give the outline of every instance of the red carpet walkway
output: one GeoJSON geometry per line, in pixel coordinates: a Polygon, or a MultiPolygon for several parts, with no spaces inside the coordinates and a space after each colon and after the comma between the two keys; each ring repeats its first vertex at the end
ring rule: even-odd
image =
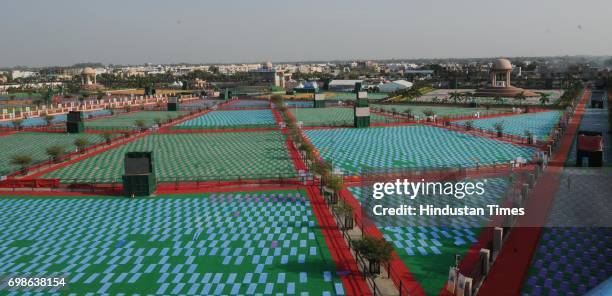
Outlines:
{"type": "Polygon", "coordinates": [[[542,227],[527,227],[537,225],[545,225],[547,214],[552,207],[555,194],[560,182],[559,176],[570,151],[588,100],[590,95],[589,91],[585,90],[582,98],[576,109],[575,115],[571,120],[567,131],[560,144],[560,148],[543,176],[538,181],[533,193],[526,203],[526,215],[520,218],[518,222],[518,227],[512,230],[488,276],[480,290],[478,295],[519,295],[523,283],[542,232],[542,227]]]}

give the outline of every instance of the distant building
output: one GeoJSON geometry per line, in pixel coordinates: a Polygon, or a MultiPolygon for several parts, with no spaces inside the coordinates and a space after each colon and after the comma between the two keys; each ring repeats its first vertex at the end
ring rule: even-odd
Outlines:
{"type": "Polygon", "coordinates": [[[379,92],[384,93],[391,93],[397,91],[411,88],[413,85],[413,83],[405,80],[394,80],[396,81],[388,82],[378,86],[379,90],[379,92]]]}
{"type": "Polygon", "coordinates": [[[536,93],[516,87],[511,85],[511,73],[513,69],[511,62],[506,59],[498,59],[493,62],[490,73],[490,86],[478,89],[473,94],[475,97],[504,97],[508,98],[515,97],[519,94],[522,94],[527,97],[534,97],[539,95],[536,93]]]}
{"type": "Polygon", "coordinates": [[[21,78],[27,78],[37,76],[38,74],[37,72],[29,71],[13,70],[12,72],[11,70],[11,75],[10,75],[13,80],[21,78]]]}
{"type": "Polygon", "coordinates": [[[353,91],[356,83],[363,83],[363,80],[332,80],[329,82],[328,89],[331,91],[353,91]]]}
{"type": "Polygon", "coordinates": [[[266,62],[261,68],[254,70],[248,71],[252,78],[257,82],[261,82],[268,83],[276,87],[282,88],[286,88],[286,82],[291,80],[291,73],[285,73],[283,70],[275,70],[271,62],[266,62]]]}
{"type": "Polygon", "coordinates": [[[300,83],[294,88],[295,91],[299,93],[300,92],[304,93],[305,92],[312,93],[317,92],[319,88],[317,82],[315,81],[306,81],[308,82],[300,83]]]}

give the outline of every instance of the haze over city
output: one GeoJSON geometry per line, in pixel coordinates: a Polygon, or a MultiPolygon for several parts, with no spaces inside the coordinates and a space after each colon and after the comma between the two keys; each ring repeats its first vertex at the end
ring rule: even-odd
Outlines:
{"type": "Polygon", "coordinates": [[[230,62],[293,61],[406,58],[583,55],[608,55],[612,53],[612,39],[602,37],[609,35],[612,21],[609,17],[611,2],[602,0],[584,2],[564,0],[526,1],[491,1],[481,0],[459,1],[308,1],[200,1],[190,0],[177,2],[161,1],[58,1],[4,1],[0,13],[0,35],[2,39],[0,67],[64,65],[85,62],[97,62],[110,64],[173,63],[223,63],[230,62]]]}

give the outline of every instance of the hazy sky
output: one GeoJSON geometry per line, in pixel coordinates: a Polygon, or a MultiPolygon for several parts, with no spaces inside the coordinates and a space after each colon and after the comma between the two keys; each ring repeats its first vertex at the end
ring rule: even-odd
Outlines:
{"type": "Polygon", "coordinates": [[[612,0],[418,0],[325,0],[298,1],[290,0],[176,0],[106,0],[102,1],[74,0],[1,0],[0,5],[0,66],[31,65],[69,65],[80,62],[96,62],[120,64],[189,62],[194,63],[284,61],[378,58],[474,57],[568,55],[584,54],[597,55],[612,55],[612,0]]]}

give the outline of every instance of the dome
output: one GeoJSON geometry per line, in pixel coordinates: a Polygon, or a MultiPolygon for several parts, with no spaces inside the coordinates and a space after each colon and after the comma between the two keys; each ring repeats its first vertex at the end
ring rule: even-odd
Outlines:
{"type": "Polygon", "coordinates": [[[493,63],[492,69],[495,70],[512,70],[512,66],[510,61],[506,59],[496,59],[493,63]]]}
{"type": "Polygon", "coordinates": [[[269,61],[268,61],[264,64],[264,68],[267,69],[271,69],[273,68],[273,64],[269,61]]]}
{"type": "Polygon", "coordinates": [[[89,75],[95,75],[96,73],[96,72],[93,68],[89,67],[87,67],[83,69],[82,74],[89,75]]]}

